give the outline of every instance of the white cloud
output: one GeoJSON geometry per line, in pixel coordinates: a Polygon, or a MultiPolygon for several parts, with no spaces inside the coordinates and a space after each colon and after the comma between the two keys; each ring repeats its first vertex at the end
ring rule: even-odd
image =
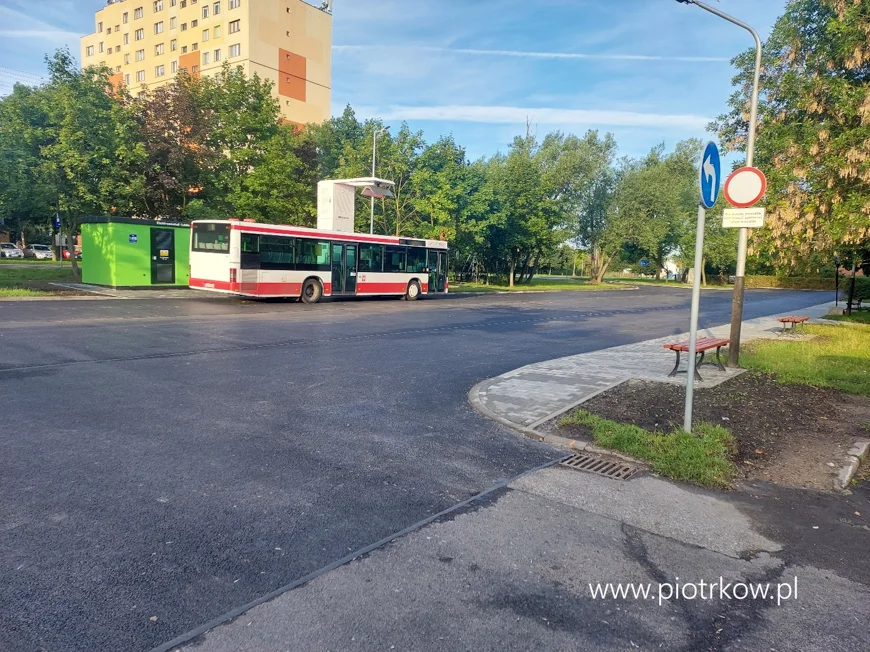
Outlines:
{"type": "Polygon", "coordinates": [[[65,31],[56,29],[38,30],[33,30],[21,29],[19,30],[0,30],[0,37],[13,38],[32,38],[46,40],[55,42],[72,39],[78,41],[82,35],[76,32],[65,31]]]}
{"type": "Polygon", "coordinates": [[[527,118],[535,123],[550,125],[593,125],[610,126],[671,128],[703,130],[712,119],[696,115],[645,113],[622,111],[545,108],[534,108],[506,106],[444,105],[442,106],[392,106],[378,113],[384,120],[404,120],[464,122],[495,124],[525,124],[527,118]]]}
{"type": "Polygon", "coordinates": [[[651,61],[692,62],[696,63],[725,62],[730,60],[725,57],[648,55],[612,53],[571,53],[536,51],[500,50],[419,46],[343,45],[333,45],[333,52],[349,52],[395,50],[478,56],[489,56],[536,59],[587,60],[638,61],[651,61]]]}

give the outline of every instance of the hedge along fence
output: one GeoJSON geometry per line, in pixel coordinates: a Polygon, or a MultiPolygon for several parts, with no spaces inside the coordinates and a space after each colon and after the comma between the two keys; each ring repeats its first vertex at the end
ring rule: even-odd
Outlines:
{"type": "MultiPolygon", "coordinates": [[[[745,278],[745,286],[749,288],[772,288],[835,291],[835,278],[803,277],[753,276],[748,274],[745,278]]],[[[870,277],[856,277],[855,298],[870,302],[870,277]]],[[[848,300],[848,296],[851,286],[851,275],[841,275],[839,286],[841,295],[848,300]]]]}
{"type": "MultiPolygon", "coordinates": [[[[814,277],[790,277],[747,275],[745,278],[745,287],[750,288],[771,288],[794,289],[819,290],[830,290],[832,293],[835,289],[835,281],[833,276],[828,278],[814,277]]],[[[841,277],[840,285],[842,290],[843,284],[843,277],[841,277]]]]}

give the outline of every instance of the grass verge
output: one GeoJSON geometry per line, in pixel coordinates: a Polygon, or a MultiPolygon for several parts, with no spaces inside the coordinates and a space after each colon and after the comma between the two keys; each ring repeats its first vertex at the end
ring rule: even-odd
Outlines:
{"type": "Polygon", "coordinates": [[[512,288],[506,285],[500,285],[477,283],[451,283],[450,291],[460,292],[535,291],[589,291],[623,289],[613,284],[592,284],[588,279],[567,277],[569,278],[533,278],[529,284],[516,285],[512,288]]]}
{"type": "Polygon", "coordinates": [[[849,322],[865,324],[870,324],[870,310],[853,311],[851,315],[828,315],[823,318],[825,319],[835,321],[849,322]]]}
{"type": "Polygon", "coordinates": [[[737,450],[734,438],[728,431],[720,426],[707,424],[697,424],[694,435],[679,429],[669,433],[651,432],[639,427],[606,419],[582,410],[576,410],[562,419],[558,427],[577,425],[589,428],[596,443],[603,447],[624,453],[634,458],[648,461],[655,472],[673,479],[707,487],[730,488],[737,473],[733,458],[737,450]]]}
{"type": "Polygon", "coordinates": [[[52,293],[44,291],[21,288],[12,288],[0,287],[0,298],[19,297],[27,297],[48,296],[52,293]]]}
{"type": "Polygon", "coordinates": [[[72,282],[76,280],[69,265],[62,267],[34,265],[26,267],[6,267],[0,266],[0,297],[44,296],[54,294],[57,289],[49,284],[53,282],[72,282]]]}
{"type": "Polygon", "coordinates": [[[748,343],[741,353],[741,366],[776,374],[778,382],[809,385],[816,387],[827,387],[870,397],[870,326],[859,325],[849,328],[831,325],[813,325],[806,328],[807,333],[819,336],[809,341],[759,340],[748,343]]]}

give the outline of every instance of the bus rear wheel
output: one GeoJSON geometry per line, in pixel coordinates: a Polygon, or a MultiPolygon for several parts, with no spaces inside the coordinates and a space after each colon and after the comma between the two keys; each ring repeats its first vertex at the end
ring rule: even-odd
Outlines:
{"type": "Polygon", "coordinates": [[[321,284],[315,279],[307,279],[303,284],[301,292],[301,302],[308,304],[313,304],[319,302],[323,293],[321,284]]]}
{"type": "Polygon", "coordinates": [[[419,282],[414,280],[409,283],[407,288],[406,293],[404,298],[409,301],[417,300],[421,294],[421,288],[419,282]]]}

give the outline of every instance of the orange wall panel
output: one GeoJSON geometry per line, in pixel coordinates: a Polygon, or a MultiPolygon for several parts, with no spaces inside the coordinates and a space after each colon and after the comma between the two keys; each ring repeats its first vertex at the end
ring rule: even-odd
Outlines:
{"type": "Polygon", "coordinates": [[[186,69],[189,74],[197,77],[199,76],[200,62],[200,51],[195,51],[179,56],[179,70],[186,69]],[[196,74],[194,71],[194,67],[196,67],[196,74]]]}
{"type": "Polygon", "coordinates": [[[278,91],[280,95],[301,101],[306,101],[306,82],[307,58],[284,49],[278,48],[278,91]]]}

